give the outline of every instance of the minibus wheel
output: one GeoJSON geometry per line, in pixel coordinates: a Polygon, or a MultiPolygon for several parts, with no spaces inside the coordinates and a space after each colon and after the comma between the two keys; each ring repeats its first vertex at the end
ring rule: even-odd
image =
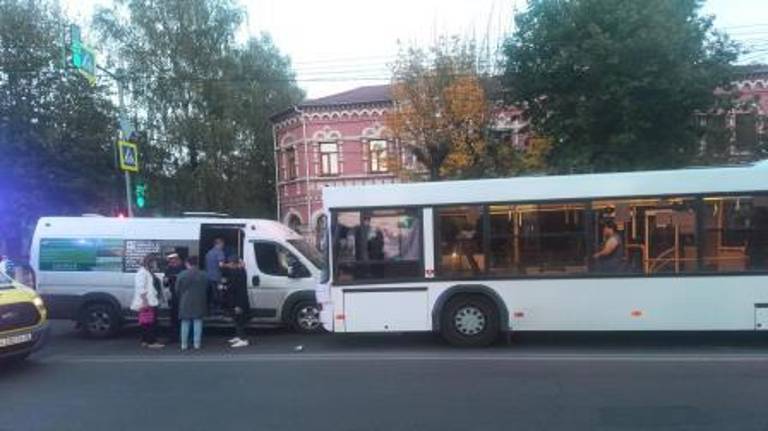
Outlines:
{"type": "Polygon", "coordinates": [[[297,332],[307,334],[321,332],[323,328],[320,319],[320,310],[318,304],[313,301],[299,301],[294,307],[291,316],[291,327],[297,332]]]}
{"type": "Polygon", "coordinates": [[[452,345],[463,347],[478,347],[487,346],[493,343],[499,335],[500,323],[499,314],[496,306],[490,299],[483,295],[473,294],[460,294],[450,299],[443,309],[441,319],[440,332],[442,337],[452,345]]]}
{"type": "Polygon", "coordinates": [[[84,305],[80,311],[79,326],[81,331],[87,338],[108,338],[113,336],[117,333],[120,324],[119,320],[119,316],[113,305],[102,302],[92,302],[84,305]]]}

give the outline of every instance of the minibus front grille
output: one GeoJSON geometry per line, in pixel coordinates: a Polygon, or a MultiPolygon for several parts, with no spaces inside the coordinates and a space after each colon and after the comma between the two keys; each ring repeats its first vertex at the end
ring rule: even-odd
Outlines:
{"type": "Polygon", "coordinates": [[[40,315],[33,303],[17,303],[2,305],[0,305],[0,332],[12,330],[36,325],[40,320],[40,315]]]}

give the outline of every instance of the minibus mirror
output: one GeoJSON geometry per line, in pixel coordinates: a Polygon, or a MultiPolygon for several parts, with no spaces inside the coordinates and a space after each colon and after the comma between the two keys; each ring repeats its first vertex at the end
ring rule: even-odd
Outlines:
{"type": "Polygon", "coordinates": [[[258,275],[254,275],[253,277],[252,275],[252,286],[256,287],[259,286],[260,282],[260,279],[258,275]]]}

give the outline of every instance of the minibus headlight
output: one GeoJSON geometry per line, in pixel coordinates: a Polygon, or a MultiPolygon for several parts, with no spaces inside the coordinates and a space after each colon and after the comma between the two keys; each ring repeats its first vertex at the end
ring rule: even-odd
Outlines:
{"type": "Polygon", "coordinates": [[[34,297],[32,301],[35,306],[40,309],[43,309],[45,305],[44,306],[44,302],[41,297],[37,296],[35,297],[34,297]]]}

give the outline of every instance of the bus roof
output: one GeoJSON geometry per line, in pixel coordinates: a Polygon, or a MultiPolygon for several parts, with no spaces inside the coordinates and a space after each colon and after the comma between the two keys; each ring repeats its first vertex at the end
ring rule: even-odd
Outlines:
{"type": "Polygon", "coordinates": [[[684,169],[676,170],[548,176],[411,183],[400,183],[376,185],[343,187],[329,187],[323,189],[323,201],[326,208],[353,208],[434,205],[494,202],[524,202],[577,199],[667,195],[685,195],[707,193],[732,193],[768,190],[768,162],[763,161],[755,164],[736,167],[684,169]]]}

